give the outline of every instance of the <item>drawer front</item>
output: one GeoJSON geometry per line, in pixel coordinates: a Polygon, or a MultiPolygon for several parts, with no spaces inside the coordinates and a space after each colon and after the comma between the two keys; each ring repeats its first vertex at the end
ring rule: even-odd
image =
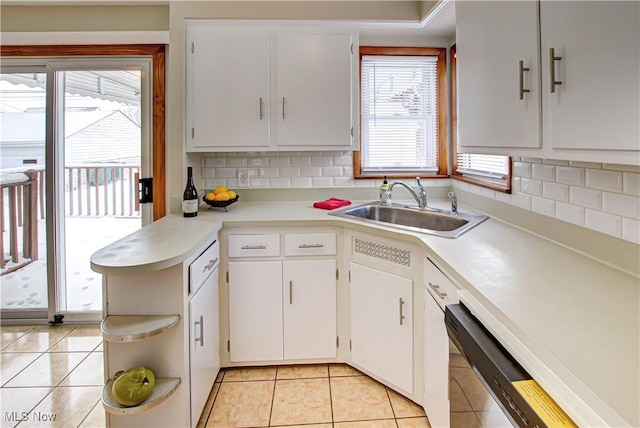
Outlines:
{"type": "Polygon", "coordinates": [[[336,255],[336,233],[316,233],[314,234],[285,234],[285,256],[291,256],[318,255],[336,255]]]}
{"type": "Polygon", "coordinates": [[[189,289],[191,294],[195,293],[203,282],[205,281],[218,265],[219,261],[219,242],[216,240],[213,244],[206,249],[189,267],[189,279],[190,283],[189,289]]]}
{"type": "Polygon", "coordinates": [[[443,310],[445,305],[450,304],[457,303],[459,300],[457,293],[458,288],[455,285],[430,259],[425,258],[424,263],[424,283],[427,290],[443,310]]]}
{"type": "Polygon", "coordinates": [[[280,255],[280,234],[252,234],[250,235],[229,235],[228,240],[228,257],[253,257],[276,256],[280,255]]]}

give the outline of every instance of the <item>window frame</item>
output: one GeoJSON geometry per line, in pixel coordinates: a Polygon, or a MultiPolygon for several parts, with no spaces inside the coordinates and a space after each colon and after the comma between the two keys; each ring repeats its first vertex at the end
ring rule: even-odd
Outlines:
{"type": "MultiPolygon", "coordinates": [[[[360,72],[362,68],[362,59],[363,55],[396,56],[437,56],[437,73],[438,83],[437,87],[438,109],[438,128],[437,132],[438,144],[438,170],[437,174],[414,174],[391,172],[381,172],[373,174],[363,174],[362,167],[362,142],[363,136],[362,101],[360,101],[360,140],[359,149],[353,152],[353,173],[354,179],[380,179],[385,176],[393,178],[414,178],[418,175],[424,178],[448,178],[447,155],[447,129],[448,125],[447,118],[446,81],[447,68],[446,59],[446,48],[401,47],[360,46],[359,51],[360,72]]],[[[362,77],[360,77],[359,91],[362,92],[362,77]]]]}
{"type": "Polygon", "coordinates": [[[493,190],[509,194],[512,193],[512,161],[510,156],[507,156],[508,160],[507,168],[506,181],[504,184],[499,180],[484,179],[470,175],[465,175],[457,171],[457,158],[458,154],[457,147],[458,140],[457,127],[457,75],[456,46],[455,44],[450,47],[450,56],[449,60],[450,68],[450,80],[451,84],[450,88],[451,110],[451,141],[452,163],[451,179],[457,180],[493,190]]]}

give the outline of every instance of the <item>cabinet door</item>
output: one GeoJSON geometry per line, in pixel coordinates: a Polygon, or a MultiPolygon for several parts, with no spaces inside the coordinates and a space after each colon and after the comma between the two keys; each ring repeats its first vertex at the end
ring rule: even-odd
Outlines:
{"type": "Polygon", "coordinates": [[[449,380],[449,341],[444,321],[444,312],[428,292],[424,290],[424,380],[425,390],[423,406],[432,426],[445,427],[450,426],[449,380]]]}
{"type": "Polygon", "coordinates": [[[283,265],[283,281],[284,333],[284,359],[336,358],[336,260],[298,260],[296,261],[285,261],[283,265]]]}
{"type": "Polygon", "coordinates": [[[218,283],[218,269],[216,268],[208,277],[198,291],[189,302],[189,330],[191,405],[191,426],[196,426],[220,367],[219,324],[218,283]]]}
{"type": "Polygon", "coordinates": [[[578,149],[637,150],[640,139],[640,49],[640,3],[635,1],[542,1],[540,7],[540,18],[543,62],[546,66],[542,79],[546,102],[543,104],[545,136],[552,149],[578,149]],[[555,56],[562,58],[554,62],[556,79],[562,83],[556,86],[554,94],[550,92],[550,48],[555,49],[555,56]]]}
{"type": "Polygon", "coordinates": [[[350,265],[351,283],[351,319],[352,361],[357,365],[377,375],[409,393],[413,393],[413,328],[412,305],[412,280],[353,263],[350,265]]]}
{"type": "Polygon", "coordinates": [[[462,152],[473,152],[465,147],[502,147],[541,148],[539,66],[537,2],[526,0],[510,2],[484,2],[464,1],[455,3],[457,24],[456,33],[456,45],[459,143],[462,152]],[[522,88],[530,90],[520,95],[520,78],[522,74],[522,88]],[[523,61],[523,67],[530,69],[520,72],[519,61],[523,61]]]}
{"type": "Polygon", "coordinates": [[[352,39],[350,35],[304,34],[279,34],[277,38],[277,79],[276,96],[277,114],[276,121],[278,146],[350,146],[352,139],[352,54],[351,49],[352,39]]]}
{"type": "Polygon", "coordinates": [[[265,147],[269,145],[269,110],[270,106],[269,91],[270,86],[269,67],[269,35],[263,32],[246,28],[238,29],[201,26],[188,27],[188,39],[194,45],[187,50],[187,103],[186,108],[187,148],[191,150],[203,150],[219,148],[265,147]]]}
{"type": "Polygon", "coordinates": [[[250,261],[248,262],[229,262],[229,311],[230,333],[230,361],[256,361],[283,360],[282,278],[282,261],[250,261]]]}

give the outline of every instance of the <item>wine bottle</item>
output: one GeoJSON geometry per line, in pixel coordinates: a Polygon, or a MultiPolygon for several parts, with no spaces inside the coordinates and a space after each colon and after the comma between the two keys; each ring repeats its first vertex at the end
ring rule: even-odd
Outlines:
{"type": "Polygon", "coordinates": [[[197,216],[198,210],[198,196],[196,188],[193,181],[192,171],[192,167],[187,167],[187,183],[183,195],[182,209],[184,217],[193,217],[197,216]]]}

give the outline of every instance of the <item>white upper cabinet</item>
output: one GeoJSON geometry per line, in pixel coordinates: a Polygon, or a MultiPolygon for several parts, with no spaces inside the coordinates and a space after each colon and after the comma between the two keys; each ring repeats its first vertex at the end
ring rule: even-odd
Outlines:
{"type": "Polygon", "coordinates": [[[269,42],[268,33],[249,29],[236,29],[205,26],[196,26],[189,30],[187,60],[187,143],[188,149],[195,151],[235,146],[239,151],[244,147],[269,147],[269,110],[270,106],[269,55],[269,42]]]}
{"type": "Polygon", "coordinates": [[[456,53],[457,59],[459,143],[464,147],[510,147],[541,148],[540,116],[539,47],[536,36],[538,24],[537,15],[537,3],[532,1],[497,2],[493,3],[466,1],[456,3],[457,35],[456,53]]]}
{"type": "Polygon", "coordinates": [[[640,3],[621,1],[560,1],[480,2],[456,1],[459,151],[463,152],[528,156],[554,159],[640,165],[640,3]]]}
{"type": "Polygon", "coordinates": [[[186,27],[187,34],[185,139],[188,152],[226,151],[351,150],[357,148],[357,130],[359,73],[357,49],[358,37],[354,30],[343,27],[313,27],[283,24],[280,28],[246,24],[225,24],[203,21],[188,21],[186,27]]]}
{"type": "Polygon", "coordinates": [[[278,96],[277,135],[277,145],[282,146],[314,146],[320,148],[341,146],[347,147],[351,146],[353,121],[351,108],[352,62],[352,36],[343,34],[279,34],[277,38],[277,91],[278,96]]]}
{"type": "Polygon", "coordinates": [[[552,63],[550,56],[551,48],[558,59],[553,61],[556,81],[560,81],[552,93],[550,71],[542,77],[543,89],[547,95],[543,104],[545,137],[553,149],[640,150],[640,3],[636,1],[601,1],[567,2],[542,1],[540,7],[542,60],[545,65],[552,63]]]}

